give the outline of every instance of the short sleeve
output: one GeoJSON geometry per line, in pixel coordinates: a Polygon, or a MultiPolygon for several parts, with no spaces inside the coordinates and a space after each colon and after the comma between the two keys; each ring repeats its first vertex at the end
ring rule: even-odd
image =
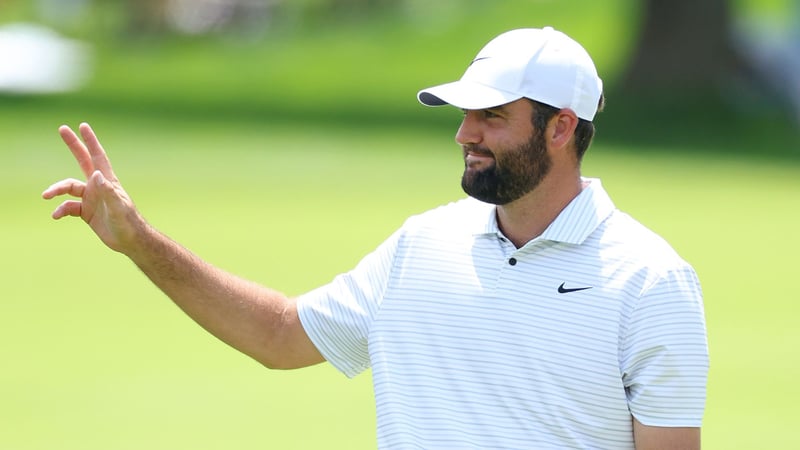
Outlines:
{"type": "Polygon", "coordinates": [[[631,314],[621,349],[621,369],[631,411],[634,417],[645,425],[669,427],[700,427],[705,406],[707,374],[709,365],[707,340],[701,288],[694,270],[686,264],[679,268],[661,276],[645,290],[631,314]]]}
{"type": "Polygon", "coordinates": [[[306,333],[326,360],[348,377],[352,377],[369,368],[369,359],[367,338],[371,324],[380,306],[388,281],[401,232],[397,231],[374,251],[361,260],[353,270],[338,276],[330,283],[300,296],[297,301],[299,317],[306,333]]]}

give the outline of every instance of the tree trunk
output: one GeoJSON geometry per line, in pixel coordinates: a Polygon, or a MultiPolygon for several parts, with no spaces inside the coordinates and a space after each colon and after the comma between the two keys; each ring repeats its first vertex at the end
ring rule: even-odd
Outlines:
{"type": "Polygon", "coordinates": [[[642,26],[637,48],[633,54],[627,71],[622,78],[622,89],[626,91],[641,92],[651,91],[655,93],[666,90],[672,91],[676,89],[691,92],[717,88],[742,69],[742,65],[732,45],[731,12],[728,0],[647,0],[644,4],[642,26]]]}

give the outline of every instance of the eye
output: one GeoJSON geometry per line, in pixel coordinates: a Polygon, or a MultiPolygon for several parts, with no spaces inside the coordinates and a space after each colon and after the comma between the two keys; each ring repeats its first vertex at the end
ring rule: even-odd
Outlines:
{"type": "Polygon", "coordinates": [[[499,111],[492,109],[470,110],[466,109],[461,109],[463,117],[466,117],[470,111],[473,111],[481,115],[485,119],[490,119],[500,117],[499,111]]]}

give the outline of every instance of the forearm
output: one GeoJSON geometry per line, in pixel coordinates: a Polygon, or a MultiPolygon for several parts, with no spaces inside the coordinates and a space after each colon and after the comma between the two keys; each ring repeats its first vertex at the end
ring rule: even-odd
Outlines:
{"type": "Polygon", "coordinates": [[[322,358],[304,334],[297,314],[295,302],[280,293],[235,276],[211,265],[150,226],[145,224],[140,232],[134,249],[125,252],[150,280],[168,296],[188,315],[205,329],[223,341],[270,368],[292,368],[305,366],[321,362],[322,358]]]}

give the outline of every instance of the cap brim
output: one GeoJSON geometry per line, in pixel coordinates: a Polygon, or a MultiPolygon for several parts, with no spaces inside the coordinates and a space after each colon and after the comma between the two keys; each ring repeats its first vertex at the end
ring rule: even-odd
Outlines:
{"type": "Polygon", "coordinates": [[[479,83],[461,80],[421,90],[417,95],[419,102],[427,106],[440,106],[448,104],[463,109],[484,109],[506,104],[523,97],[520,95],[498,90],[479,83]]]}

